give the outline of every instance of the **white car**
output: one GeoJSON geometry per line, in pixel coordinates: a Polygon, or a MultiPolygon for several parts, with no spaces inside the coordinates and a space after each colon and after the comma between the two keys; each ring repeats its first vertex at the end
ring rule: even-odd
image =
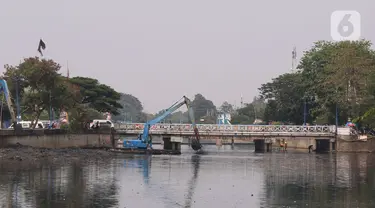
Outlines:
{"type": "Polygon", "coordinates": [[[99,123],[99,127],[104,124],[105,125],[110,125],[111,128],[114,128],[114,125],[112,121],[108,120],[104,120],[94,119],[96,120],[92,120],[94,121],[90,123],[90,128],[92,128],[98,123],[99,123]]]}

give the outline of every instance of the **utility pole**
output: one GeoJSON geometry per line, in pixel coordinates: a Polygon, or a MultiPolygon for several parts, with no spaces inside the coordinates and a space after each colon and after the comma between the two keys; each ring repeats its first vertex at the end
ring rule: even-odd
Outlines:
{"type": "MultiPolygon", "coordinates": [[[[338,105],[337,100],[336,98],[335,111],[335,120],[336,130],[336,134],[337,136],[338,122],[338,105]]],[[[337,97],[338,90],[336,87],[336,95],[337,97]]]]}
{"type": "Polygon", "coordinates": [[[52,109],[52,105],[51,104],[52,100],[51,93],[51,89],[49,92],[49,103],[50,101],[49,105],[50,117],[50,123],[51,125],[53,120],[52,109]]]}
{"type": "Polygon", "coordinates": [[[241,101],[240,105],[241,103],[241,108],[243,108],[243,97],[241,93],[241,101]]]}
{"type": "Polygon", "coordinates": [[[296,70],[297,60],[297,53],[296,48],[294,45],[292,52],[292,66],[291,70],[293,74],[296,70]]]}
{"type": "Polygon", "coordinates": [[[338,121],[338,106],[336,101],[335,112],[335,117],[336,129],[336,133],[337,135],[338,121]]]}

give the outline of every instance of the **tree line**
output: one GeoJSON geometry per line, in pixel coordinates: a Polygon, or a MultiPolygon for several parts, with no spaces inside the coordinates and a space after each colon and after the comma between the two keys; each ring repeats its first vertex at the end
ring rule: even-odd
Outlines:
{"type": "MultiPolygon", "coordinates": [[[[224,102],[220,107],[216,107],[212,101],[206,98],[201,94],[196,94],[192,102],[197,123],[216,123],[218,114],[222,113],[231,114],[231,124],[278,123],[301,125],[305,123],[316,124],[336,124],[336,118],[339,125],[343,125],[349,120],[371,127],[375,126],[375,85],[375,52],[370,41],[361,40],[359,41],[345,41],[339,42],[317,41],[309,50],[305,51],[301,58],[296,72],[285,73],[260,86],[259,91],[259,96],[254,97],[253,102],[244,104],[240,108],[236,108],[228,102],[224,102]]],[[[26,120],[50,118],[50,106],[54,115],[58,115],[61,109],[68,111],[70,123],[79,126],[85,120],[96,118],[104,118],[103,113],[110,112],[113,120],[125,122],[145,122],[164,112],[164,109],[155,114],[146,114],[139,99],[132,95],[119,92],[95,79],[86,77],[73,77],[68,79],[60,73],[61,66],[52,60],[46,60],[33,57],[26,59],[18,65],[13,66],[5,65],[5,71],[2,77],[7,81],[12,97],[12,101],[16,103],[16,90],[18,90],[22,118],[26,120]]],[[[188,112],[178,111],[165,118],[162,122],[175,123],[189,123],[188,112]]],[[[8,109],[4,105],[3,114],[3,120],[9,119],[8,109]]]]}
{"type": "Polygon", "coordinates": [[[366,40],[358,41],[345,41],[339,42],[319,41],[315,43],[310,50],[306,51],[302,57],[295,73],[288,73],[281,75],[269,82],[262,85],[259,89],[261,98],[267,101],[264,114],[264,120],[269,121],[280,121],[299,125],[304,123],[319,124],[336,124],[336,118],[338,125],[343,125],[350,120],[356,122],[360,125],[372,126],[375,110],[374,94],[375,90],[374,82],[375,74],[375,52],[371,47],[371,42],[366,40]]]}
{"type": "Polygon", "coordinates": [[[375,52],[372,48],[372,43],[367,40],[360,40],[358,41],[343,41],[339,42],[321,41],[315,42],[309,50],[305,51],[298,64],[297,71],[283,74],[260,86],[259,91],[259,96],[255,97],[251,103],[246,103],[241,108],[235,109],[229,102],[224,102],[216,111],[215,107],[215,113],[227,113],[231,115],[231,124],[253,124],[257,122],[264,124],[287,124],[304,125],[302,124],[323,125],[344,125],[349,121],[355,122],[359,126],[365,126],[373,129],[375,125],[375,52]]]}
{"type": "MultiPolygon", "coordinates": [[[[85,120],[98,116],[103,117],[102,113],[107,112],[117,115],[122,106],[119,102],[121,95],[109,86],[100,83],[95,79],[84,77],[74,77],[69,79],[60,73],[61,66],[52,60],[39,59],[37,56],[24,59],[19,65],[5,65],[5,71],[1,78],[7,81],[13,104],[19,103],[20,109],[20,113],[22,120],[29,120],[36,121],[41,119],[58,118],[61,110],[69,111],[69,119],[73,127],[80,127],[85,120]]],[[[9,109],[2,97],[2,121],[10,119],[9,109]]]]}
{"type": "MultiPolygon", "coordinates": [[[[138,98],[130,94],[118,92],[111,87],[101,83],[96,79],[85,77],[75,77],[69,78],[61,74],[61,66],[52,60],[40,59],[36,57],[25,58],[19,65],[5,65],[5,71],[1,78],[7,81],[8,86],[10,93],[12,102],[16,112],[16,104],[18,101],[20,108],[20,113],[22,120],[29,120],[34,121],[41,120],[58,119],[61,110],[68,111],[70,126],[73,130],[77,130],[83,127],[87,121],[94,119],[104,119],[107,112],[111,113],[112,120],[121,122],[146,122],[159,114],[148,114],[144,112],[143,106],[138,98]]],[[[206,100],[202,95],[197,94],[193,102],[196,118],[205,119],[210,123],[215,122],[215,112],[216,108],[212,101],[206,100]]],[[[2,121],[10,120],[10,113],[3,93],[1,108],[2,117],[2,121]]],[[[178,118],[183,122],[188,122],[187,113],[179,111],[165,119],[170,121],[171,117],[178,118]]],[[[35,128],[36,122],[33,123],[35,128]]]]}

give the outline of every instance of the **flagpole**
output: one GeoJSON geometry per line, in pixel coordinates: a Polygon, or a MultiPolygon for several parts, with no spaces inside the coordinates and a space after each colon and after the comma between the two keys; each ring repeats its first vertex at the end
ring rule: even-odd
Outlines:
{"type": "MultiPolygon", "coordinates": [[[[52,108],[51,101],[52,103],[51,88],[49,91],[49,112],[50,126],[51,128],[53,118],[52,113],[52,108]]],[[[38,52],[40,53],[42,61],[44,58],[44,54],[43,56],[42,50],[45,50],[46,46],[43,40],[40,38],[39,44],[38,47],[38,52]]]]}

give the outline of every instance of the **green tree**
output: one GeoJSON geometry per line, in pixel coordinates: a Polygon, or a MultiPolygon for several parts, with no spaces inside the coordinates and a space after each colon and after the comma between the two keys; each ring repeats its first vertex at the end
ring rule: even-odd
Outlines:
{"type": "MultiPolygon", "coordinates": [[[[2,78],[6,80],[12,96],[13,103],[15,102],[14,98],[16,98],[16,84],[18,84],[20,103],[23,115],[30,118],[34,121],[38,120],[43,111],[48,110],[50,106],[54,109],[60,109],[62,105],[69,109],[73,105],[74,95],[71,91],[66,83],[66,81],[59,73],[60,65],[51,60],[40,59],[36,56],[31,58],[26,58],[23,62],[16,66],[5,65],[5,71],[2,78]]],[[[34,127],[35,129],[36,122],[35,121],[34,127]]]]}
{"type": "Polygon", "coordinates": [[[339,123],[344,124],[350,118],[358,118],[360,121],[361,116],[365,116],[368,121],[371,114],[371,108],[374,107],[375,99],[375,86],[372,84],[375,80],[375,54],[371,47],[371,42],[364,40],[359,41],[350,41],[334,42],[322,41],[316,42],[312,48],[306,52],[302,58],[298,67],[299,71],[295,73],[290,73],[284,74],[261,86],[260,91],[261,98],[267,102],[264,112],[264,121],[280,121],[286,123],[302,124],[304,116],[304,106],[306,106],[307,112],[307,122],[319,124],[327,123],[334,124],[336,115],[336,105],[339,110],[339,123]]]}
{"type": "Polygon", "coordinates": [[[265,111],[264,112],[263,119],[267,124],[272,121],[279,121],[282,116],[281,117],[280,112],[278,108],[277,102],[274,100],[269,100],[266,105],[265,111]]]}
{"type": "Polygon", "coordinates": [[[250,103],[254,106],[255,118],[256,119],[263,119],[264,117],[265,107],[266,109],[267,104],[264,99],[263,99],[260,97],[254,97],[252,103],[250,103]]]}
{"type": "MultiPolygon", "coordinates": [[[[185,112],[181,111],[177,111],[169,115],[162,120],[161,123],[189,123],[190,121],[188,116],[188,112],[187,111],[185,112]]],[[[166,111],[164,110],[162,110],[160,111],[152,117],[155,118],[161,115],[166,111]]]]}
{"type": "Polygon", "coordinates": [[[335,110],[337,105],[339,109],[339,115],[340,123],[344,124],[349,117],[357,117],[365,112],[374,101],[374,97],[368,93],[368,88],[371,76],[374,72],[375,62],[374,52],[371,48],[371,42],[364,40],[359,41],[353,41],[331,42],[322,41],[318,42],[308,51],[304,55],[298,68],[301,69],[303,82],[305,85],[306,92],[314,97],[316,105],[311,113],[319,120],[324,120],[330,123],[334,123],[335,119],[335,110]]]}
{"type": "Polygon", "coordinates": [[[261,86],[260,91],[261,99],[269,100],[266,107],[267,112],[264,116],[263,120],[267,122],[270,121],[279,121],[288,123],[303,124],[303,113],[305,94],[304,84],[303,83],[301,73],[287,73],[289,74],[284,74],[261,86]]]}
{"type": "Polygon", "coordinates": [[[200,123],[200,119],[204,119],[204,123],[216,123],[216,114],[217,112],[216,107],[211,100],[207,100],[202,94],[196,94],[194,100],[192,101],[192,105],[194,112],[195,117],[198,123],[199,121],[200,123]]]}
{"type": "Polygon", "coordinates": [[[132,95],[123,93],[120,93],[120,100],[117,102],[121,104],[123,108],[119,109],[119,115],[113,117],[113,120],[129,121],[136,122],[146,122],[146,117],[145,113],[141,112],[143,111],[143,107],[141,102],[140,102],[138,98],[132,95]]]}
{"type": "Polygon", "coordinates": [[[190,122],[188,113],[187,111],[183,112],[184,111],[176,111],[178,112],[173,113],[170,118],[170,121],[173,123],[188,123],[190,122]]]}
{"type": "MultiPolygon", "coordinates": [[[[164,110],[161,110],[152,117],[152,119],[156,118],[160,116],[165,113],[167,109],[162,109],[164,110]]],[[[159,122],[163,123],[169,123],[171,119],[172,115],[171,114],[167,116],[161,121],[159,122]]]]}
{"type": "Polygon", "coordinates": [[[231,122],[233,124],[241,124],[246,125],[244,124],[250,125],[248,124],[253,124],[255,120],[255,112],[254,105],[252,104],[245,104],[245,107],[236,110],[238,111],[232,115],[231,122]]]}
{"type": "Polygon", "coordinates": [[[104,84],[100,84],[98,80],[90,78],[84,77],[74,77],[68,80],[74,85],[79,86],[81,97],[80,103],[88,107],[96,110],[103,113],[105,112],[109,112],[114,115],[118,115],[120,112],[118,111],[124,107],[119,103],[121,95],[112,88],[104,84]]]}
{"type": "Polygon", "coordinates": [[[229,103],[226,101],[220,106],[219,111],[221,113],[225,113],[232,114],[234,111],[233,105],[229,103]]]}

